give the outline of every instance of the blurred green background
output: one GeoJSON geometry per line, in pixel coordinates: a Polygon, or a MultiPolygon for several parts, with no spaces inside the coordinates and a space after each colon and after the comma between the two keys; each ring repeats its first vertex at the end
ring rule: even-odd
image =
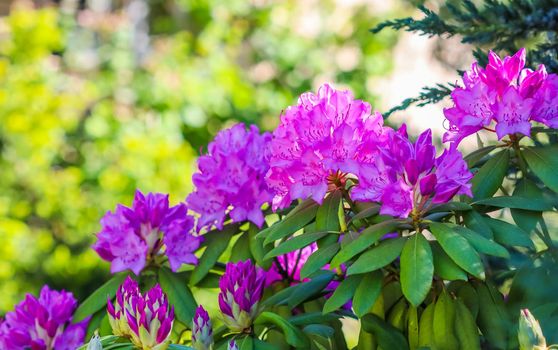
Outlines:
{"type": "Polygon", "coordinates": [[[258,124],[265,129],[273,129],[282,109],[296,101],[296,96],[327,81],[352,88],[356,96],[381,106],[373,80],[391,72],[393,51],[398,37],[392,30],[374,36],[367,31],[377,22],[409,12],[412,5],[395,1],[227,0],[63,0],[55,3],[2,2],[0,24],[0,254],[0,315],[11,308],[27,292],[36,292],[46,282],[52,287],[69,289],[81,299],[108,278],[108,266],[90,248],[101,216],[120,202],[130,204],[135,189],[170,193],[172,202],[183,200],[191,189],[191,177],[199,151],[218,130],[238,121],[258,124]]]}

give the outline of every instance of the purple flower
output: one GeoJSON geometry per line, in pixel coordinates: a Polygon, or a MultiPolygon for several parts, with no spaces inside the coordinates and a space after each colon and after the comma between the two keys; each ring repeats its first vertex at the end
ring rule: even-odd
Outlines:
{"type": "Polygon", "coordinates": [[[239,348],[235,341],[236,340],[231,340],[228,345],[227,350],[239,350],[239,348]]]}
{"type": "Polygon", "coordinates": [[[278,281],[290,281],[292,285],[301,282],[300,271],[312,253],[317,250],[318,246],[314,243],[301,249],[278,256],[266,274],[265,287],[269,286],[278,281]]]}
{"type": "Polygon", "coordinates": [[[377,201],[382,203],[380,214],[406,218],[414,211],[414,215],[421,215],[431,204],[448,202],[454,195],[461,194],[472,196],[470,180],[473,176],[469,170],[461,154],[454,144],[440,156],[436,158],[436,150],[432,142],[431,130],[427,130],[420,135],[415,143],[410,142],[407,134],[405,124],[397,132],[392,133],[386,148],[382,150],[381,157],[377,158],[378,170],[374,176],[360,176],[361,183],[351,191],[351,197],[366,201],[377,201]],[[361,186],[367,189],[362,190],[361,186]]]}
{"type": "Polygon", "coordinates": [[[149,193],[145,195],[137,189],[131,208],[119,204],[114,212],[108,212],[101,220],[102,229],[97,235],[97,241],[92,247],[104,260],[111,261],[111,272],[116,273],[130,268],[137,276],[142,271],[148,261],[163,253],[167,255],[171,269],[175,271],[183,264],[197,264],[197,259],[194,254],[201,242],[202,238],[191,234],[194,224],[194,218],[188,215],[186,205],[182,203],[172,207],[169,206],[168,195],[157,193],[149,193]]]}
{"type": "Polygon", "coordinates": [[[200,305],[196,310],[193,320],[192,325],[192,345],[194,349],[199,350],[208,350],[212,349],[213,342],[212,331],[212,324],[208,314],[206,310],[200,305]]]}
{"type": "Polygon", "coordinates": [[[373,164],[385,137],[382,117],[379,113],[371,114],[370,104],[360,100],[354,100],[350,91],[338,91],[326,84],[320,87],[317,94],[307,93],[301,95],[297,105],[288,107],[282,116],[280,124],[274,132],[270,146],[269,159],[270,168],[266,177],[267,182],[274,191],[273,210],[286,207],[295,199],[305,199],[310,197],[320,204],[328,191],[335,188],[344,187],[348,175],[358,175],[362,166],[366,164],[373,164]]]}
{"type": "Polygon", "coordinates": [[[128,277],[117,291],[115,303],[113,305],[109,299],[107,305],[107,310],[111,326],[114,334],[119,336],[128,337],[134,345],[144,350],[165,350],[170,342],[169,337],[172,327],[174,319],[174,308],[169,305],[166,295],[162,291],[158,284],[142,296],[136,281],[128,277]]]}
{"type": "Polygon", "coordinates": [[[558,76],[554,74],[547,74],[544,65],[539,66],[535,71],[524,67],[525,63],[525,50],[521,49],[515,55],[501,59],[492,50],[488,56],[489,63],[484,69],[475,62],[470,70],[463,75],[464,88],[458,87],[452,91],[451,96],[454,103],[453,107],[445,109],[444,113],[449,123],[449,130],[444,136],[444,141],[458,143],[464,138],[484,128],[496,132],[499,140],[507,135],[522,134],[530,137],[531,121],[538,121],[550,127],[558,127],[558,76]],[[496,125],[494,130],[487,127],[493,123],[496,125]]]}
{"type": "Polygon", "coordinates": [[[73,350],[83,344],[89,318],[76,324],[71,322],[72,316],[77,306],[77,301],[70,292],[50,290],[46,285],[42,288],[38,299],[30,293],[26,295],[25,299],[15,306],[15,310],[7,313],[4,321],[0,321],[0,343],[2,349],[19,350],[29,349],[38,350],[73,350]]]}
{"type": "Polygon", "coordinates": [[[262,296],[265,279],[265,273],[260,269],[254,266],[250,260],[244,262],[232,263],[228,263],[224,274],[221,278],[219,284],[220,288],[219,301],[219,306],[225,322],[229,329],[236,332],[241,332],[249,328],[258,312],[258,304],[262,296]]]}
{"type": "Polygon", "coordinates": [[[258,128],[252,125],[248,131],[243,124],[238,124],[228,129],[222,130],[208,146],[208,154],[201,156],[198,160],[199,172],[193,175],[193,182],[197,190],[188,196],[187,201],[190,208],[201,215],[198,225],[198,229],[215,225],[221,230],[227,213],[234,222],[240,222],[248,220],[261,227],[264,222],[264,217],[262,211],[262,205],[271,201],[273,195],[263,180],[269,166],[264,154],[271,137],[269,133],[260,134],[258,128]]]}

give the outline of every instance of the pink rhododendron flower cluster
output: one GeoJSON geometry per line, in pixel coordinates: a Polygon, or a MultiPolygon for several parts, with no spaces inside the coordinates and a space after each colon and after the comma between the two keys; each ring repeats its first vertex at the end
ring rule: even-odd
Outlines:
{"type": "Polygon", "coordinates": [[[30,294],[26,295],[25,299],[15,306],[15,310],[7,313],[4,321],[0,321],[0,349],[23,350],[29,349],[38,350],[74,350],[83,343],[89,319],[76,323],[72,323],[72,317],[77,305],[77,301],[70,292],[51,290],[46,284],[42,289],[38,298],[30,294]]]}
{"type": "Polygon", "coordinates": [[[297,105],[288,107],[282,116],[280,124],[274,132],[270,147],[269,165],[270,169],[267,174],[267,182],[274,191],[273,209],[283,208],[291,204],[293,200],[311,198],[320,204],[328,190],[337,187],[343,187],[349,174],[358,175],[361,164],[373,164],[378,143],[384,138],[383,118],[377,113],[372,114],[370,105],[366,102],[354,99],[350,91],[339,91],[326,84],[320,87],[317,94],[307,93],[301,95],[297,105]]]}
{"type": "Polygon", "coordinates": [[[525,50],[521,49],[513,56],[502,59],[491,50],[488,57],[489,63],[484,69],[475,62],[470,70],[463,75],[463,87],[455,88],[450,96],[456,105],[443,111],[450,125],[449,131],[444,135],[444,141],[452,141],[458,143],[464,138],[484,128],[490,130],[489,126],[495,122],[495,131],[499,139],[517,133],[530,136],[531,121],[539,122],[553,128],[558,128],[558,74],[547,74],[544,65],[540,65],[536,71],[525,68],[525,50]]]}
{"type": "Polygon", "coordinates": [[[131,208],[119,204],[114,212],[109,212],[101,219],[102,229],[97,235],[97,241],[92,247],[104,260],[111,261],[111,272],[117,272],[129,269],[138,275],[145,266],[146,262],[161,254],[166,254],[171,268],[174,272],[183,264],[197,264],[197,258],[193,253],[198,249],[203,237],[191,235],[194,225],[194,217],[187,215],[187,206],[183,203],[170,207],[168,195],[157,193],[149,193],[145,195],[137,190],[131,208]]]}
{"type": "Polygon", "coordinates": [[[405,218],[415,209],[417,214],[431,204],[448,202],[454,195],[461,194],[472,196],[470,180],[474,176],[469,170],[461,154],[453,144],[438,157],[436,157],[436,149],[432,142],[432,135],[429,129],[422,133],[414,144],[409,139],[404,124],[398,131],[391,134],[388,146],[377,160],[377,169],[373,176],[361,176],[359,186],[350,194],[355,199],[381,202],[381,214],[405,218]]]}
{"type": "Polygon", "coordinates": [[[187,202],[191,209],[201,215],[198,224],[198,228],[214,225],[221,229],[227,213],[234,222],[248,220],[259,226],[263,225],[264,219],[262,211],[262,205],[271,201],[272,193],[265,182],[264,177],[269,167],[264,153],[272,136],[268,133],[260,134],[258,128],[253,125],[247,131],[244,124],[238,124],[230,128],[220,131],[215,138],[208,146],[208,154],[201,156],[198,160],[199,172],[193,175],[193,180],[196,190],[188,196],[187,202]]]}

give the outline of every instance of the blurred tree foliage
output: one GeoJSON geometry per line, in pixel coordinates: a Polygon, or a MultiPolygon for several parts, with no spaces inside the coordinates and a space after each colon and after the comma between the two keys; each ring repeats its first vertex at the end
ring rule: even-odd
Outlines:
{"type": "Polygon", "coordinates": [[[119,3],[120,7],[103,8],[98,1],[87,1],[85,8],[57,7],[36,10],[20,5],[13,8],[10,15],[0,21],[0,243],[0,313],[9,309],[27,291],[36,292],[43,283],[72,290],[81,298],[95,288],[108,273],[108,267],[89,248],[100,217],[119,202],[130,203],[136,186],[145,191],[170,192],[172,202],[182,200],[191,189],[190,178],[198,151],[219,129],[236,121],[255,122],[266,128],[273,127],[282,108],[292,103],[296,95],[326,80],[350,86],[357,96],[370,98],[374,78],[389,72],[391,47],[395,44],[396,34],[368,35],[369,23],[379,21],[368,6],[327,1],[254,1],[180,0],[147,2],[133,0],[119,3]]]}

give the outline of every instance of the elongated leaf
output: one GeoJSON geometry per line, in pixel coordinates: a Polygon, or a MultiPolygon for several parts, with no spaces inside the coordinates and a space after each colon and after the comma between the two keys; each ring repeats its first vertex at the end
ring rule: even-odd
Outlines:
{"type": "Polygon", "coordinates": [[[338,285],[334,292],[327,300],[323,308],[323,314],[328,313],[334,311],[339,308],[343,306],[348,300],[352,298],[354,294],[357,287],[362,280],[362,276],[355,275],[357,276],[349,276],[338,285]]]}
{"type": "Polygon", "coordinates": [[[264,260],[264,256],[273,248],[273,244],[264,245],[264,238],[256,238],[258,231],[257,227],[251,224],[248,230],[249,240],[248,242],[251,254],[258,265],[262,267],[266,270],[270,269],[272,264],[272,260],[264,260]]]}
{"type": "Polygon", "coordinates": [[[321,274],[311,279],[310,281],[299,284],[292,294],[288,299],[288,303],[289,307],[293,308],[298,305],[321,293],[324,288],[328,285],[335,275],[332,271],[321,271],[321,274]]]}
{"type": "Polygon", "coordinates": [[[340,247],[339,243],[332,244],[332,245],[318,249],[310,256],[300,271],[300,277],[303,279],[309,276],[313,273],[324,267],[338,251],[340,247]]]}
{"type": "Polygon", "coordinates": [[[256,237],[264,237],[264,244],[268,244],[282,238],[293,234],[311,222],[316,216],[319,207],[317,203],[310,199],[300,203],[300,204],[281,220],[277,222],[270,227],[260,232],[256,237]]]}
{"type": "Polygon", "coordinates": [[[500,196],[479,200],[472,203],[474,205],[482,205],[495,207],[500,208],[507,208],[520,209],[534,211],[545,211],[552,210],[552,205],[548,203],[542,198],[537,201],[532,199],[516,196],[500,196]]]}
{"type": "Polygon", "coordinates": [[[251,336],[247,336],[239,340],[237,340],[237,345],[239,346],[239,350],[253,350],[254,348],[254,338],[251,336]]]}
{"type": "MultiPolygon", "coordinates": [[[[516,224],[529,234],[531,233],[542,220],[542,212],[518,209],[511,209],[511,214],[516,224]]],[[[517,196],[531,199],[538,202],[543,196],[542,192],[535,183],[527,179],[521,179],[516,185],[513,196],[517,196]]]]}
{"type": "Polygon", "coordinates": [[[502,296],[498,292],[494,287],[490,286],[490,287],[483,283],[477,283],[475,287],[479,298],[479,312],[477,320],[479,327],[483,334],[492,346],[497,349],[507,349],[508,339],[508,329],[513,329],[511,322],[506,312],[502,296]]]}
{"type": "Polygon", "coordinates": [[[486,225],[483,219],[482,215],[475,211],[470,211],[463,214],[464,223],[467,227],[476,232],[482,235],[486,238],[493,238],[493,233],[490,227],[486,225]]]}
{"type": "Polygon", "coordinates": [[[128,275],[129,274],[125,272],[115,274],[109,281],[108,281],[91,294],[88,298],[81,303],[74,314],[73,319],[74,322],[79,322],[85,319],[85,318],[106,307],[107,303],[107,299],[113,299],[119,286],[120,286],[128,275]]]}
{"type": "Polygon", "coordinates": [[[174,306],[175,315],[180,321],[186,325],[191,325],[197,304],[192,294],[185,281],[181,280],[166,267],[161,267],[158,272],[158,280],[162,289],[167,295],[170,305],[174,306]]]}
{"type": "Polygon", "coordinates": [[[447,292],[443,291],[436,303],[433,318],[433,336],[436,349],[447,350],[459,349],[459,344],[454,332],[454,327],[456,320],[456,308],[454,302],[447,292]]]}
{"type": "Polygon", "coordinates": [[[318,209],[316,215],[316,231],[339,231],[339,208],[341,203],[342,197],[342,192],[339,190],[335,190],[327,196],[322,204],[318,209]]]}
{"type": "Polygon", "coordinates": [[[435,205],[427,213],[444,212],[452,211],[461,212],[465,212],[469,211],[473,209],[469,204],[462,202],[448,202],[450,203],[446,203],[435,205]]]}
{"type": "Polygon", "coordinates": [[[445,224],[432,222],[430,225],[430,230],[449,257],[459,266],[471,274],[481,279],[484,279],[485,275],[483,266],[480,258],[476,251],[469,243],[466,239],[454,231],[453,228],[445,224]]]}
{"type": "Polygon", "coordinates": [[[456,320],[454,328],[454,334],[456,334],[457,339],[461,349],[480,350],[480,343],[479,334],[477,326],[473,317],[465,305],[461,300],[457,299],[455,302],[456,310],[456,320]]]}
{"type": "Polygon", "coordinates": [[[192,272],[190,283],[194,286],[205,277],[213,267],[228,246],[229,243],[233,235],[238,232],[238,226],[229,226],[222,231],[214,230],[203,235],[204,239],[204,243],[208,246],[203,253],[197,265],[192,272]]]}
{"type": "Polygon", "coordinates": [[[419,325],[419,347],[423,348],[424,347],[430,348],[434,345],[434,341],[433,330],[434,325],[433,321],[434,317],[434,313],[436,304],[432,301],[425,309],[422,314],[420,318],[419,325]]]}
{"type": "Polygon", "coordinates": [[[297,236],[295,236],[283,242],[269,252],[265,255],[264,260],[270,259],[274,257],[288,253],[307,246],[315,242],[319,239],[327,235],[330,232],[316,232],[312,233],[303,233],[297,236]]]}
{"type": "Polygon", "coordinates": [[[385,266],[394,261],[400,254],[407,239],[402,237],[383,241],[378,246],[371,249],[361,255],[347,270],[347,275],[358,274],[376,270],[385,266]]]}
{"type": "Polygon", "coordinates": [[[496,154],[482,166],[472,179],[472,191],[474,195],[474,199],[477,200],[491,197],[499,188],[507,172],[510,158],[508,150],[506,149],[496,154]]]}
{"type": "Polygon", "coordinates": [[[333,259],[331,263],[333,268],[339,267],[343,263],[365,250],[380,239],[384,235],[396,229],[401,224],[401,220],[388,220],[369,227],[362,231],[359,237],[350,243],[343,247],[333,259]]]}
{"type": "Polygon", "coordinates": [[[359,212],[355,215],[349,220],[349,223],[360,220],[365,219],[369,217],[377,215],[379,213],[381,206],[376,204],[359,212]]]}
{"type": "Polygon", "coordinates": [[[422,303],[431,287],[434,269],[432,253],[429,242],[424,237],[421,233],[417,233],[407,240],[403,248],[401,256],[401,284],[403,293],[409,302],[416,307],[422,303]]]}
{"type": "Polygon", "coordinates": [[[496,148],[496,146],[492,145],[490,146],[483,147],[481,148],[476,150],[464,157],[464,159],[467,163],[468,167],[471,168],[475,166],[478,162],[496,148]]]}
{"type": "Polygon", "coordinates": [[[454,229],[469,241],[470,244],[480,253],[493,256],[509,259],[510,255],[506,249],[497,243],[482,236],[473,231],[461,226],[454,226],[454,229]]]}
{"type": "Polygon", "coordinates": [[[325,339],[328,339],[334,336],[334,332],[333,328],[330,327],[325,325],[319,324],[311,324],[309,325],[304,327],[303,330],[304,333],[317,335],[325,339]]]}
{"type": "Polygon", "coordinates": [[[433,242],[432,247],[431,245],[433,255],[434,269],[435,273],[442,278],[450,281],[457,280],[461,280],[465,281],[468,279],[465,271],[463,270],[448,256],[437,242],[433,242]]]}
{"type": "Polygon", "coordinates": [[[387,323],[376,315],[372,314],[366,314],[361,320],[362,326],[365,331],[373,334],[377,337],[378,345],[383,349],[393,349],[404,350],[409,349],[408,343],[402,333],[392,326],[387,323]]]}
{"type": "Polygon", "coordinates": [[[410,350],[414,350],[418,347],[419,341],[419,325],[418,312],[417,308],[411,305],[409,308],[407,318],[407,331],[410,350]]]}
{"type": "Polygon", "coordinates": [[[554,146],[541,148],[539,147],[528,147],[524,148],[523,153],[529,167],[543,182],[547,186],[555,192],[558,193],[558,148],[554,146]]]}
{"type": "Polygon", "coordinates": [[[308,339],[304,336],[303,332],[298,329],[291,324],[286,320],[280,316],[274,313],[264,311],[257,317],[254,323],[257,325],[273,325],[278,327],[283,333],[288,344],[298,348],[308,348],[309,344],[308,339]]]}
{"type": "Polygon", "coordinates": [[[522,229],[514,225],[501,220],[494,219],[489,217],[484,217],[484,222],[491,228],[494,233],[494,238],[498,243],[503,244],[509,246],[519,246],[534,249],[535,247],[533,242],[530,238],[529,234],[522,229]]]}
{"type": "Polygon", "coordinates": [[[253,258],[250,250],[249,237],[249,233],[243,232],[245,233],[241,233],[231,249],[231,253],[230,260],[232,262],[244,261],[253,258]]]}
{"type": "Polygon", "coordinates": [[[312,324],[320,324],[329,323],[333,321],[338,319],[340,316],[336,313],[323,314],[322,312],[313,312],[309,313],[305,313],[293,316],[288,319],[291,324],[297,326],[307,325],[312,324]]]}
{"type": "Polygon", "coordinates": [[[361,317],[370,311],[380,294],[383,280],[383,274],[379,271],[374,271],[364,275],[363,279],[360,282],[355,292],[353,300],[353,310],[358,317],[361,317]]]}

